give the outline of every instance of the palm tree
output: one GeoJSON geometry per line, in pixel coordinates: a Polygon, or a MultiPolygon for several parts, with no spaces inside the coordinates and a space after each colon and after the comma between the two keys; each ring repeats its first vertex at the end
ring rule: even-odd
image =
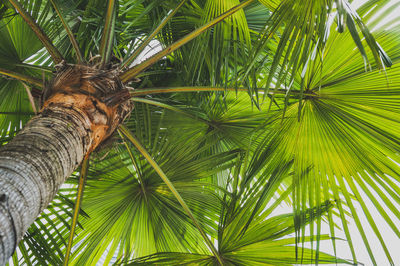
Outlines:
{"type": "Polygon", "coordinates": [[[322,263],[359,263],[347,221],[353,220],[374,264],[376,263],[365,228],[371,227],[390,263],[394,262],[371,212],[376,209],[396,236],[400,238],[399,145],[400,141],[399,84],[400,37],[398,28],[387,28],[398,21],[397,17],[380,24],[390,11],[391,0],[368,0],[356,10],[347,0],[316,0],[304,2],[292,0],[163,0],[52,0],[48,1],[10,0],[1,4],[0,11],[0,95],[0,140],[3,145],[0,152],[0,265],[4,264],[13,253],[12,264],[75,265],[116,262],[125,264],[276,265],[322,263]],[[343,231],[353,258],[344,260],[336,255],[337,237],[343,231]],[[334,252],[328,255],[320,250],[321,241],[331,241],[334,252]],[[286,214],[275,213],[284,201],[294,210],[286,214]],[[321,232],[324,224],[328,225],[328,232],[321,232]],[[151,56],[145,57],[143,52],[149,49],[151,56]]]}

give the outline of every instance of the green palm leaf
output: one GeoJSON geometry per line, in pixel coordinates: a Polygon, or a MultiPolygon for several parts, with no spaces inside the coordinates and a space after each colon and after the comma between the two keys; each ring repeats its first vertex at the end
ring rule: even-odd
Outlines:
{"type": "MultiPolygon", "coordinates": [[[[77,244],[75,254],[80,254],[72,258],[73,263],[81,264],[90,261],[98,261],[107,250],[106,262],[111,260],[113,256],[128,258],[134,256],[148,255],[154,252],[173,250],[178,251],[189,249],[195,252],[209,252],[198,231],[186,215],[173,195],[143,157],[134,150],[129,155],[125,150],[125,146],[113,148],[104,161],[95,161],[89,171],[88,180],[84,195],[83,208],[91,218],[82,221],[83,227],[89,230],[79,231],[77,238],[74,242],[78,243],[86,238],[92,244],[86,245],[77,244]],[[144,238],[148,239],[145,245],[136,245],[144,238]],[[107,219],[110,223],[100,223],[102,219],[107,219]],[[114,239],[121,239],[118,243],[114,239]]],[[[231,152],[221,153],[217,155],[197,158],[201,151],[197,151],[197,144],[201,136],[194,140],[192,135],[176,137],[168,136],[169,141],[176,144],[168,147],[157,141],[163,140],[168,137],[157,127],[163,120],[153,107],[137,105],[136,111],[138,119],[134,131],[159,163],[185,201],[204,230],[209,234],[214,226],[211,219],[217,215],[220,205],[214,203],[218,196],[212,188],[205,181],[209,175],[229,166],[231,161],[236,155],[231,152]],[[211,162],[214,166],[213,171],[208,168],[211,162]],[[198,187],[201,183],[206,187],[198,187]],[[204,180],[198,184],[197,180],[204,180]]]]}
{"type": "MultiPolygon", "coordinates": [[[[283,180],[287,177],[287,172],[291,167],[291,163],[281,165],[286,170],[273,172],[271,176],[266,174],[270,171],[266,171],[262,164],[266,161],[265,157],[259,157],[259,159],[253,160],[248,169],[244,168],[242,173],[246,173],[243,179],[238,182],[234,181],[240,176],[236,175],[227,183],[228,187],[232,186],[234,193],[225,193],[223,199],[224,203],[218,226],[218,250],[226,265],[291,265],[299,262],[304,263],[310,263],[315,262],[312,250],[302,248],[302,258],[296,256],[296,239],[289,235],[294,232],[296,227],[292,214],[279,215],[275,216],[270,213],[289,195],[293,187],[289,187],[286,193],[279,198],[276,203],[267,208],[267,206],[276,190],[276,186],[281,185],[283,180]],[[244,181],[252,180],[253,184],[244,181]],[[239,186],[236,190],[234,185],[239,186]]],[[[202,265],[216,265],[216,259],[208,254],[194,253],[178,253],[157,253],[130,261],[131,265],[152,264],[163,265],[169,263],[195,264],[202,265]]],[[[329,202],[316,208],[307,210],[303,215],[307,218],[301,222],[305,224],[319,217],[333,206],[329,202]]],[[[319,253],[318,263],[350,263],[322,253],[319,253]]],[[[234,168],[232,172],[236,172],[243,167],[240,161],[234,168]]],[[[260,148],[255,154],[267,152],[260,148]]],[[[330,238],[326,236],[321,236],[322,241],[330,238]]],[[[306,241],[311,241],[308,237],[306,241]]]]}
{"type": "MultiPolygon", "coordinates": [[[[316,62],[306,76],[308,88],[314,95],[305,98],[302,102],[302,108],[299,122],[295,122],[298,118],[299,102],[290,102],[283,120],[275,123],[276,133],[269,145],[280,145],[276,150],[280,158],[294,158],[294,181],[297,187],[294,194],[296,211],[300,216],[300,210],[318,205],[323,201],[332,198],[328,190],[333,189],[334,199],[338,200],[342,192],[367,246],[367,239],[353,204],[353,195],[360,203],[371,226],[385,248],[384,243],[367,207],[359,194],[360,186],[374,204],[393,231],[399,233],[395,222],[386,214],[385,207],[397,214],[397,209],[389,202],[397,199],[398,195],[387,186],[382,190],[378,184],[393,183],[392,178],[399,181],[398,166],[394,161],[398,161],[399,135],[397,104],[395,98],[389,98],[388,95],[397,94],[398,86],[398,67],[395,66],[383,73],[378,70],[364,72],[360,59],[346,54],[342,56],[327,52],[323,65],[316,62]],[[370,191],[377,191],[387,207],[380,205],[370,191]],[[387,197],[388,194],[395,198],[387,197]]],[[[347,35],[337,35],[326,46],[334,51],[340,42],[341,48],[348,46],[350,51],[354,46],[351,42],[351,37],[347,35]]],[[[397,59],[398,51],[394,45],[398,40],[396,35],[387,32],[378,36],[388,45],[388,53],[397,59]]],[[[344,227],[346,217],[342,208],[338,205],[344,227]]],[[[299,81],[292,86],[298,87],[299,81]]],[[[385,250],[390,261],[390,254],[385,250]]],[[[331,230],[335,227],[331,223],[331,230]]],[[[348,239],[350,234],[346,232],[348,239]]],[[[372,251],[370,255],[373,260],[372,251]]]]}

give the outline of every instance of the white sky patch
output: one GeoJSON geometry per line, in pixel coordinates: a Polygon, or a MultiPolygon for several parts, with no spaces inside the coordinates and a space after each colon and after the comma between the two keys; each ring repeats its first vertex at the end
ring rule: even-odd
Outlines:
{"type": "MultiPolygon", "coordinates": [[[[400,25],[400,21],[399,17],[400,11],[400,0],[392,0],[388,5],[376,14],[373,16],[367,21],[366,22],[367,24],[374,23],[376,19],[384,13],[386,13],[385,18],[380,21],[377,25],[370,29],[371,31],[375,31],[380,28],[380,27],[385,26],[386,29],[390,29],[400,25]],[[391,24],[390,25],[386,25],[387,23],[391,24]]],[[[364,3],[368,1],[364,0],[355,0],[351,5],[352,7],[356,9],[360,7],[364,3]]]]}
{"type": "Polygon", "coordinates": [[[157,40],[152,40],[137,57],[133,62],[131,65],[131,66],[136,65],[151,57],[152,56],[162,50],[162,48],[161,43],[157,40]]]}

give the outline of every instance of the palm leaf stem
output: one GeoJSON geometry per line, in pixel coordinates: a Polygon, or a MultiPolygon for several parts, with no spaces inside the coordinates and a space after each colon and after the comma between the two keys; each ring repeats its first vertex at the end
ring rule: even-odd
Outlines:
{"type": "Polygon", "coordinates": [[[0,69],[0,74],[9,77],[32,84],[41,88],[43,88],[43,84],[42,81],[36,78],[26,75],[16,72],[1,68],[0,69]]]}
{"type": "MultiPolygon", "coordinates": [[[[125,136],[121,131],[120,129],[117,129],[118,132],[122,139],[123,139],[126,150],[127,150],[130,157],[131,161],[134,166],[136,170],[140,169],[139,168],[137,164],[131,149],[130,148],[127,141],[125,136]]],[[[137,171],[138,176],[143,195],[144,195],[146,202],[147,200],[146,191],[145,189],[143,180],[142,175],[139,171],[137,171]]]]}
{"type": "Polygon", "coordinates": [[[64,17],[56,3],[55,0],[50,0],[50,1],[59,17],[63,25],[63,26],[67,33],[71,43],[75,51],[78,63],[82,63],[83,62],[83,58],[77,42],[76,39],[64,17]]]}
{"type": "Polygon", "coordinates": [[[31,91],[28,85],[27,85],[23,82],[21,82],[25,89],[27,94],[33,111],[34,111],[35,115],[37,114],[37,110],[34,99],[32,95],[31,91]]]}
{"type": "Polygon", "coordinates": [[[144,147],[127,127],[123,125],[119,125],[119,129],[123,135],[129,139],[129,140],[146,159],[168,187],[176,198],[187,214],[191,219],[196,227],[199,231],[205,241],[207,245],[214,255],[220,264],[224,266],[223,261],[215,247],[205,233],[201,227],[199,223],[181,196],[172,183],[160,167],[151,156],[144,147]]]}
{"type": "Polygon", "coordinates": [[[60,63],[64,59],[63,57],[56,47],[55,47],[50,39],[30,15],[17,0],[9,0],[9,1],[15,8],[21,16],[33,31],[45,47],[49,53],[51,57],[56,64],[60,63]]]}
{"type": "MultiPolygon", "coordinates": [[[[132,91],[131,94],[132,97],[145,95],[156,94],[166,93],[185,92],[195,92],[218,91],[227,91],[244,92],[248,92],[248,88],[232,88],[210,87],[198,87],[192,86],[194,87],[161,87],[147,88],[135,90],[132,91]]],[[[285,95],[287,94],[287,90],[280,89],[278,90],[271,90],[267,93],[270,95],[276,94],[281,95],[285,95]]],[[[303,93],[303,96],[309,96],[313,97],[317,96],[315,94],[303,93]]],[[[300,94],[300,92],[292,91],[291,92],[292,95],[296,95],[300,94]]]]}
{"type": "Polygon", "coordinates": [[[109,63],[111,55],[113,44],[114,32],[116,17],[116,6],[118,2],[118,1],[113,0],[109,0],[107,5],[107,9],[105,18],[105,22],[104,29],[102,35],[100,46],[101,63],[101,67],[103,67],[107,64],[109,63]]]}
{"type": "Polygon", "coordinates": [[[86,155],[82,163],[81,171],[80,175],[78,188],[76,200],[74,210],[69,237],[68,244],[64,260],[64,266],[67,266],[68,264],[69,259],[72,247],[74,234],[78,219],[79,215],[80,207],[82,199],[84,189],[88,172],[89,162],[89,155],[86,155]]]}
{"type": "Polygon", "coordinates": [[[46,72],[51,73],[54,71],[54,68],[50,67],[43,66],[37,65],[33,65],[25,63],[16,63],[15,66],[17,67],[21,67],[31,69],[38,70],[46,72]]]}
{"type": "Polygon", "coordinates": [[[153,88],[147,88],[135,90],[132,91],[131,94],[132,97],[145,95],[156,94],[166,93],[185,92],[196,92],[217,91],[236,91],[247,92],[247,89],[241,88],[228,88],[208,87],[157,87],[153,88]]]}
{"type": "Polygon", "coordinates": [[[140,73],[152,65],[157,62],[162,58],[170,54],[185,44],[192,40],[212,27],[219,23],[239,10],[254,2],[254,0],[247,0],[223,13],[219,16],[210,21],[202,26],[183,37],[179,40],[164,49],[141,63],[133,67],[122,73],[120,77],[122,82],[127,82],[136,77],[140,73]]]}
{"type": "Polygon", "coordinates": [[[122,65],[122,69],[130,65],[133,61],[139,54],[149,43],[164,27],[168,22],[176,13],[179,9],[186,1],[187,0],[182,0],[175,9],[169,11],[167,15],[160,23],[153,32],[149,35],[147,37],[134,52],[122,65]]]}
{"type": "MultiPolygon", "coordinates": [[[[35,115],[35,113],[33,112],[21,112],[17,111],[19,112],[0,112],[0,114],[5,115],[17,115],[15,116],[22,115],[35,115]]],[[[3,138],[2,140],[4,140],[3,138]]]]}
{"type": "Polygon", "coordinates": [[[191,118],[196,120],[204,122],[208,124],[209,124],[209,121],[193,115],[179,108],[163,103],[147,99],[135,97],[132,97],[131,100],[135,102],[139,102],[156,106],[173,111],[191,118]]]}

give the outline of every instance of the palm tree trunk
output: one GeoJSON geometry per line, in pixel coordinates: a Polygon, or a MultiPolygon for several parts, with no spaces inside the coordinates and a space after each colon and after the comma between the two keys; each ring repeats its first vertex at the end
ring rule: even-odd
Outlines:
{"type": "Polygon", "coordinates": [[[44,94],[46,98],[41,113],[32,119],[18,135],[9,143],[0,149],[0,265],[4,265],[15,249],[17,244],[22,238],[25,232],[44,208],[46,208],[68,176],[79,166],[85,155],[92,151],[114,132],[117,127],[129,114],[133,107],[129,101],[130,93],[119,80],[117,70],[103,70],[84,65],[70,65],[64,64],[61,69],[53,79],[44,94]]]}
{"type": "Polygon", "coordinates": [[[91,122],[85,114],[73,108],[55,107],[46,110],[31,120],[21,132],[9,143],[0,149],[0,265],[4,265],[14,251],[17,244],[21,239],[28,228],[34,221],[40,213],[50,202],[66,179],[79,165],[90,148],[92,140],[91,122]]]}

